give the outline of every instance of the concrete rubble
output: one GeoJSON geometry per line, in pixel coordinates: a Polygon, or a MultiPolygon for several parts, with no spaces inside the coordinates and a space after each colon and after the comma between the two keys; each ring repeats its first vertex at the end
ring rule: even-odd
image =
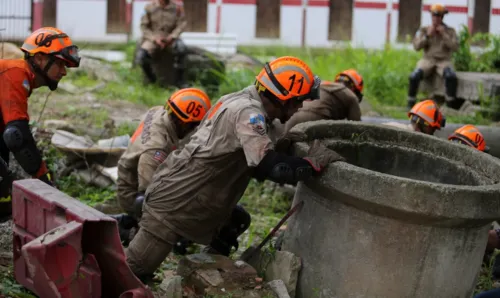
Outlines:
{"type": "Polygon", "coordinates": [[[287,251],[277,251],[271,252],[264,250],[250,259],[248,263],[264,276],[264,280],[267,281],[281,280],[285,287],[291,298],[295,298],[295,295],[298,277],[301,269],[301,259],[292,253],[287,251]]]}
{"type": "Polygon", "coordinates": [[[285,284],[282,280],[274,280],[267,283],[267,284],[274,292],[278,297],[279,298],[291,298],[291,297],[288,292],[287,288],[285,284]]]}
{"type": "Polygon", "coordinates": [[[245,298],[254,297],[276,297],[273,291],[263,283],[263,279],[258,277],[257,272],[252,266],[242,261],[236,261],[224,256],[200,253],[196,254],[188,255],[181,259],[178,265],[176,274],[183,278],[183,288],[188,297],[195,297],[199,295],[216,295],[245,298]]]}

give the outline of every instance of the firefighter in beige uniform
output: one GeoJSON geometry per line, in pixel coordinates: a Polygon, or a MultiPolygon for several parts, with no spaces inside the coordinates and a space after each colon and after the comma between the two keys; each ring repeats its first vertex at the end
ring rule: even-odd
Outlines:
{"type": "Polygon", "coordinates": [[[179,146],[179,140],[195,129],[211,106],[210,100],[207,94],[201,90],[194,88],[186,88],[173,93],[164,106],[157,106],[150,109],[146,114],[144,119],[132,136],[130,144],[118,163],[117,199],[120,206],[127,214],[114,216],[118,221],[122,235],[135,224],[140,215],[145,190],[150,183],[155,170],[165,159],[169,154],[179,146]]]}
{"type": "MultiPolygon", "coordinates": [[[[152,69],[152,58],[160,51],[164,51],[173,55],[173,49],[172,47],[185,28],[187,23],[182,5],[171,0],[154,0],[153,2],[146,5],[144,9],[144,13],[141,18],[142,44],[136,55],[136,60],[143,70],[148,80],[152,83],[156,82],[157,78],[152,69]]],[[[165,65],[165,67],[173,69],[174,65],[165,65]]]]}
{"type": "Polygon", "coordinates": [[[153,273],[167,256],[178,239],[183,237],[200,244],[208,244],[218,237],[219,228],[229,216],[233,208],[241,198],[251,178],[261,180],[268,179],[281,183],[292,183],[309,178],[329,163],[343,159],[339,155],[323,146],[318,140],[313,143],[308,158],[300,158],[278,153],[273,150],[274,146],[267,134],[267,124],[278,117],[283,124],[301,106],[303,100],[318,98],[319,78],[314,76],[308,66],[302,61],[294,57],[286,56],[277,59],[266,65],[257,77],[255,86],[249,86],[241,91],[224,96],[214,105],[184,148],[173,151],[160,166],[146,192],[139,232],[131,242],[126,252],[128,265],[138,277],[143,279],[153,273]]]}
{"type": "Polygon", "coordinates": [[[396,122],[387,122],[382,124],[391,126],[409,130],[419,132],[430,135],[434,135],[435,131],[440,129],[445,126],[446,119],[439,109],[439,106],[432,100],[429,99],[422,101],[413,106],[408,115],[410,119],[410,124],[404,124],[396,122]]]}
{"type": "Polygon", "coordinates": [[[457,77],[455,71],[453,70],[452,55],[458,48],[458,39],[455,29],[443,23],[443,16],[449,12],[442,4],[433,4],[430,9],[432,16],[432,25],[420,28],[413,40],[413,45],[416,51],[424,50],[424,57],[418,61],[416,68],[409,77],[408,102],[408,108],[411,108],[416,102],[416,97],[420,81],[435,72],[445,80],[446,98],[446,102],[453,102],[456,98],[458,83],[457,77]]]}
{"type": "Polygon", "coordinates": [[[363,89],[363,79],[355,69],[348,69],[338,74],[335,79],[335,82],[322,82],[320,89],[320,99],[316,101],[304,102],[303,107],[286,122],[284,130],[287,132],[294,126],[299,123],[324,119],[337,120],[346,119],[354,121],[361,121],[361,112],[359,104],[363,97],[362,93],[363,89]]]}

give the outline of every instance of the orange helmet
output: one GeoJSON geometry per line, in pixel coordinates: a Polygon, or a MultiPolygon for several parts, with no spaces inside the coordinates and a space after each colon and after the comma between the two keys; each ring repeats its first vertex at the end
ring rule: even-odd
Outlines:
{"type": "Polygon", "coordinates": [[[448,13],[448,11],[446,7],[443,4],[438,3],[431,5],[430,10],[430,12],[434,15],[438,15],[442,16],[448,13]]]}
{"type": "Polygon", "coordinates": [[[258,87],[259,91],[268,91],[279,100],[284,102],[292,99],[302,101],[308,99],[319,99],[319,87],[321,83],[320,78],[314,75],[308,65],[298,58],[291,56],[284,56],[265,64],[265,66],[256,77],[258,87]]]}
{"type": "Polygon", "coordinates": [[[44,53],[56,57],[65,61],[67,67],[78,67],[81,59],[78,53],[78,47],[72,43],[72,41],[69,36],[57,28],[49,27],[44,27],[35,31],[26,39],[20,49],[27,55],[32,56],[37,53],[44,53]]]}
{"type": "Polygon", "coordinates": [[[172,94],[167,101],[166,106],[167,110],[172,111],[181,121],[186,123],[193,122],[200,122],[211,107],[211,103],[209,98],[207,94],[201,90],[196,88],[184,88],[186,89],[181,89],[172,94]]]}
{"type": "Polygon", "coordinates": [[[458,142],[463,144],[468,145],[477,149],[484,152],[488,152],[489,148],[487,147],[485,142],[484,137],[480,131],[474,125],[465,125],[459,128],[452,133],[448,138],[448,140],[458,142]]]}
{"type": "Polygon", "coordinates": [[[335,80],[337,82],[342,82],[357,95],[360,100],[361,100],[363,96],[362,91],[363,93],[363,79],[361,75],[354,69],[350,69],[343,71],[336,75],[335,80]]]}
{"type": "Polygon", "coordinates": [[[427,125],[437,129],[440,129],[445,126],[446,119],[445,118],[440,111],[436,103],[432,100],[428,99],[420,102],[414,105],[408,114],[412,122],[416,122],[419,123],[422,119],[425,125],[427,125]]]}

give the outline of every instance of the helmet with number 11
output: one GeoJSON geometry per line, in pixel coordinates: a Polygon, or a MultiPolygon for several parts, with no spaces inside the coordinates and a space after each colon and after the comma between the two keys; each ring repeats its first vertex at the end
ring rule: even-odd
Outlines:
{"type": "Polygon", "coordinates": [[[265,97],[279,107],[282,112],[280,119],[282,123],[286,122],[291,116],[295,112],[301,107],[304,100],[314,100],[319,99],[319,89],[321,82],[320,78],[314,75],[311,69],[305,62],[298,58],[291,56],[282,56],[266,64],[259,74],[256,77],[255,85],[260,95],[265,97]]]}

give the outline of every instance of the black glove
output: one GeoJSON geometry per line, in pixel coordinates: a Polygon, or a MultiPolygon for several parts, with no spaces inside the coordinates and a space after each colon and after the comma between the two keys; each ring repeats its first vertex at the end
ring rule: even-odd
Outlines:
{"type": "Polygon", "coordinates": [[[145,194],[141,192],[139,193],[138,193],[135,200],[133,210],[134,208],[134,215],[133,215],[136,219],[140,219],[142,215],[142,208],[145,197],[145,194]]]}
{"type": "Polygon", "coordinates": [[[301,142],[307,140],[307,134],[301,131],[293,131],[293,130],[288,132],[283,136],[279,139],[277,141],[275,146],[275,150],[276,152],[288,154],[290,150],[292,143],[297,142],[301,142]]]}

